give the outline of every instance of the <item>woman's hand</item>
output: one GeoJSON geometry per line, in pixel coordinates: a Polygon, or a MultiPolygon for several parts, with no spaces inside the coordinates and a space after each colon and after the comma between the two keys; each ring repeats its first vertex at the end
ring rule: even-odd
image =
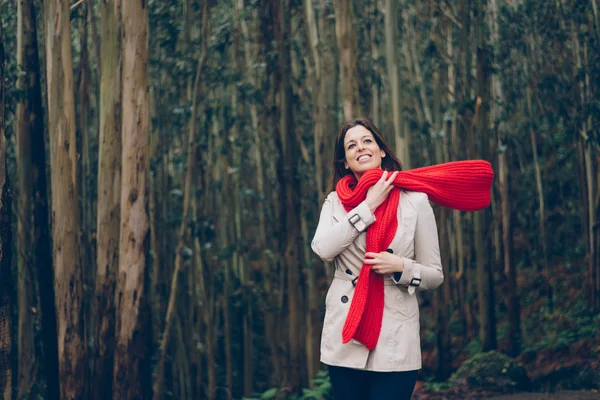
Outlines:
{"type": "Polygon", "coordinates": [[[384,171],[381,177],[368,191],[366,197],[366,201],[371,211],[372,212],[384,202],[390,192],[394,187],[393,183],[395,179],[398,174],[398,171],[393,172],[388,178],[389,171],[384,171]]]}
{"type": "Polygon", "coordinates": [[[387,274],[391,274],[395,272],[403,272],[404,264],[404,259],[388,252],[384,251],[380,253],[368,252],[365,253],[365,258],[364,263],[372,265],[372,270],[377,273],[383,275],[387,274]]]}

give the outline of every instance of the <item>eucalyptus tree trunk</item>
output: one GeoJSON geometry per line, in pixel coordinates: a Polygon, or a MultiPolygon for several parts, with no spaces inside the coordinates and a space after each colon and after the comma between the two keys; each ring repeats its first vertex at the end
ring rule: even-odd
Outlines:
{"type": "Polygon", "coordinates": [[[427,122],[429,130],[432,130],[434,125],[433,116],[427,97],[427,90],[420,63],[419,56],[417,49],[417,33],[415,28],[408,17],[408,13],[404,12],[403,13],[407,31],[407,38],[405,39],[408,45],[408,51],[412,60],[412,64],[415,81],[419,92],[419,96],[426,123],[427,122]]]}
{"type": "MultiPolygon", "coordinates": [[[[81,217],[81,248],[83,279],[84,286],[93,287],[93,278],[92,274],[94,261],[93,254],[94,252],[91,245],[93,228],[92,215],[92,200],[90,195],[91,181],[89,118],[91,110],[91,91],[92,83],[91,70],[88,47],[88,25],[85,17],[88,13],[88,2],[84,2],[78,6],[83,17],[79,18],[79,37],[80,45],[79,64],[75,81],[77,85],[76,92],[76,129],[81,142],[80,155],[78,159],[78,168],[81,217]]],[[[90,296],[84,293],[84,313],[88,320],[90,314],[88,310],[91,302],[90,296]]],[[[90,342],[91,336],[86,332],[86,342],[90,342]]],[[[86,320],[86,331],[88,331],[89,321],[86,320]]]]}
{"type": "MultiPolygon", "coordinates": [[[[586,129],[585,134],[582,128],[582,138],[586,140],[585,155],[586,175],[586,179],[588,190],[588,212],[590,224],[589,237],[589,258],[590,282],[589,282],[591,297],[590,301],[593,308],[600,309],[600,278],[598,274],[600,271],[600,267],[597,263],[598,251],[599,251],[598,238],[600,230],[598,228],[599,221],[596,219],[598,206],[595,205],[600,203],[600,193],[597,185],[598,167],[598,156],[594,154],[597,150],[594,145],[593,141],[588,138],[588,132],[593,132],[592,117],[591,112],[587,111],[587,116],[584,123],[586,129]]],[[[583,45],[584,69],[585,94],[582,105],[591,103],[593,99],[589,66],[588,42],[586,40],[583,45]]]]}
{"type": "MultiPolygon", "coordinates": [[[[542,269],[548,292],[548,309],[551,314],[554,307],[553,300],[553,289],[550,280],[550,272],[549,268],[547,244],[546,221],[545,201],[544,188],[538,152],[536,135],[532,124],[529,124],[529,133],[533,156],[533,162],[538,200],[539,210],[539,221],[540,237],[542,248],[542,269]]],[[[533,86],[536,79],[535,75],[536,71],[532,64],[529,69],[531,75],[528,86],[526,89],[526,101],[529,119],[534,122],[535,118],[532,102],[533,91],[535,90],[533,86]]],[[[529,41],[530,45],[530,55],[535,58],[534,38],[530,37],[529,41]]],[[[534,64],[535,60],[531,62],[534,64]]]]}
{"type": "Polygon", "coordinates": [[[179,229],[179,240],[176,251],[175,262],[171,283],[171,287],[165,320],[165,326],[160,345],[158,357],[157,370],[154,386],[154,399],[159,399],[163,397],[164,388],[166,352],[169,345],[173,328],[173,323],[176,313],[175,305],[177,298],[179,282],[179,276],[185,262],[189,262],[191,248],[189,226],[191,211],[190,204],[192,200],[192,178],[195,167],[195,154],[196,148],[195,137],[200,81],[208,53],[209,21],[209,3],[205,0],[203,8],[203,38],[201,54],[198,61],[194,80],[192,98],[192,113],[188,129],[187,148],[187,162],[184,186],[183,208],[181,222],[179,229]]]}
{"type": "MultiPolygon", "coordinates": [[[[46,398],[55,399],[59,398],[58,356],[54,286],[45,283],[54,281],[48,212],[46,169],[46,149],[44,135],[41,84],[41,76],[38,51],[35,7],[32,0],[18,1],[18,29],[17,62],[24,73],[17,82],[18,87],[26,93],[17,105],[17,137],[19,176],[19,187],[24,188],[19,197],[19,209],[28,211],[23,215],[31,214],[33,219],[27,219],[30,228],[18,228],[26,237],[18,239],[20,252],[19,257],[24,253],[31,254],[32,259],[27,259],[29,272],[20,266],[25,265],[19,262],[19,276],[26,279],[19,283],[20,301],[28,299],[35,301],[35,297],[33,280],[37,280],[39,293],[39,306],[41,317],[42,343],[43,355],[38,363],[43,365],[46,384],[46,398]]],[[[33,341],[30,348],[26,342],[33,339],[33,318],[29,312],[35,303],[19,305],[19,350],[20,367],[19,395],[33,393],[33,386],[36,376],[24,370],[35,367],[27,364],[28,357],[25,353],[33,351],[33,341]]]]}
{"type": "MultiPolygon", "coordinates": [[[[323,158],[325,145],[325,131],[327,112],[325,103],[326,91],[328,87],[323,80],[323,63],[321,37],[319,37],[318,26],[311,0],[304,0],[305,18],[312,65],[308,64],[313,101],[315,180],[317,186],[318,204],[322,203],[326,195],[325,178],[325,167],[323,158]]],[[[321,324],[319,323],[320,317],[318,306],[318,296],[316,288],[316,268],[306,263],[305,274],[307,278],[307,298],[308,310],[306,314],[306,352],[307,370],[309,379],[314,378],[319,368],[319,341],[321,324]]],[[[305,261],[311,258],[309,252],[310,246],[309,231],[305,210],[302,214],[301,227],[305,261]]],[[[329,279],[331,272],[327,274],[329,279]]]]}
{"type": "Polygon", "coordinates": [[[326,91],[329,87],[325,83],[323,79],[323,68],[322,45],[314,10],[311,0],[304,0],[303,4],[305,13],[305,18],[312,65],[310,67],[313,72],[311,75],[312,84],[313,108],[314,144],[315,162],[315,178],[319,203],[323,201],[326,195],[326,186],[323,171],[325,167],[323,158],[325,145],[325,127],[327,112],[325,102],[326,91]]]}
{"type": "MultiPolygon", "coordinates": [[[[213,291],[209,289],[212,283],[205,278],[211,275],[205,271],[205,263],[202,257],[202,250],[200,241],[197,234],[194,237],[194,256],[195,282],[197,286],[197,297],[195,301],[198,311],[198,325],[197,333],[204,332],[204,357],[206,369],[207,384],[204,392],[201,391],[202,374],[199,373],[197,379],[199,392],[195,398],[205,398],[208,400],[214,400],[216,395],[217,381],[217,367],[214,361],[216,328],[213,323],[214,296],[213,291]]],[[[197,207],[198,201],[197,195],[191,205],[193,220],[198,223],[197,207]]]]}
{"type": "MultiPolygon", "coordinates": [[[[438,379],[446,380],[450,375],[451,354],[449,328],[448,326],[451,303],[449,279],[445,279],[442,285],[442,291],[438,290],[435,295],[436,300],[437,326],[438,368],[437,373],[438,379]]],[[[436,66],[433,75],[433,105],[434,121],[435,125],[432,130],[433,135],[432,140],[435,147],[435,163],[438,164],[445,162],[444,153],[444,142],[440,133],[443,129],[441,95],[442,90],[441,86],[439,66],[436,66]]],[[[450,253],[449,244],[448,209],[443,207],[439,211],[438,225],[440,234],[440,250],[443,272],[444,276],[449,277],[450,253]]]]}
{"type": "MultiPolygon", "coordinates": [[[[326,51],[329,47],[327,43],[326,24],[324,4],[321,5],[321,18],[317,20],[311,0],[304,0],[305,19],[307,27],[308,42],[311,51],[312,71],[311,77],[312,83],[314,135],[314,154],[315,180],[317,188],[318,204],[322,204],[327,194],[328,189],[327,184],[331,150],[332,146],[329,137],[333,137],[333,125],[330,111],[333,107],[331,99],[332,86],[331,75],[332,64],[330,65],[331,51],[326,51]]],[[[329,263],[323,263],[326,276],[329,282],[333,277],[333,269],[329,263]]],[[[309,279],[315,279],[316,269],[311,269],[309,279]]],[[[309,299],[317,292],[308,294],[309,299]]],[[[321,261],[317,259],[317,265],[321,266],[321,261]]],[[[307,343],[307,350],[313,347],[307,343]]],[[[337,93],[332,93],[334,99],[337,93]]],[[[313,317],[308,316],[312,322],[313,317]]],[[[313,364],[309,360],[309,365],[313,364]]],[[[308,300],[312,302],[316,300],[308,300]]]]}
{"type": "MultiPolygon", "coordinates": [[[[331,170],[328,166],[332,164],[335,135],[338,128],[338,121],[337,117],[339,84],[338,55],[336,51],[336,37],[334,12],[329,13],[325,11],[331,3],[327,0],[319,0],[319,7],[321,11],[317,21],[322,59],[321,66],[321,81],[329,83],[321,88],[324,92],[324,103],[325,115],[323,116],[324,122],[324,131],[323,144],[319,150],[322,155],[323,163],[324,167],[323,172],[323,181],[326,186],[323,190],[327,191],[327,183],[331,170]]],[[[325,263],[326,272],[329,279],[333,279],[333,269],[329,263],[325,263]]]]}
{"type": "MultiPolygon", "coordinates": [[[[492,124],[498,126],[497,140],[498,144],[498,181],[501,213],[502,243],[504,271],[508,285],[507,302],[509,330],[508,336],[509,344],[509,354],[515,358],[520,352],[521,333],[520,314],[520,303],[518,290],[516,265],[513,259],[513,215],[511,207],[511,199],[509,163],[511,150],[506,143],[508,135],[503,118],[503,109],[505,102],[503,84],[499,75],[494,72],[492,76],[492,124]]],[[[489,19],[493,46],[498,46],[500,42],[499,31],[498,0],[490,0],[490,11],[491,15],[489,19]]],[[[534,145],[534,164],[536,168],[536,178],[539,167],[536,158],[536,150],[534,145]]],[[[498,71],[499,66],[494,65],[494,71],[498,71]]],[[[546,248],[544,238],[544,253],[546,248]]],[[[529,116],[533,122],[533,115],[529,116]]],[[[542,228],[543,238],[545,232],[542,228]]]]}
{"type": "Polygon", "coordinates": [[[146,258],[149,223],[147,208],[148,181],[149,177],[148,153],[150,126],[148,92],[149,87],[148,66],[149,61],[148,46],[148,10],[146,1],[132,0],[121,3],[122,41],[122,117],[121,130],[124,134],[122,140],[122,177],[121,182],[119,263],[115,299],[115,358],[113,388],[113,399],[140,398],[147,398],[149,394],[149,371],[144,364],[148,362],[146,356],[149,343],[147,331],[148,322],[146,300],[146,258]]]}
{"type": "Polygon", "coordinates": [[[340,71],[342,85],[344,118],[349,120],[360,116],[359,89],[358,81],[357,62],[358,46],[355,31],[352,0],[334,0],[336,32],[339,53],[340,71]]]}
{"type": "Polygon", "coordinates": [[[84,384],[86,380],[84,375],[86,355],[82,309],[82,274],[79,237],[80,227],[78,212],[72,210],[78,210],[77,160],[76,147],[75,116],[69,4],[66,0],[45,3],[44,16],[45,14],[46,83],[48,94],[48,118],[50,137],[52,196],[52,211],[56,304],[58,327],[58,347],[59,371],[62,399],[74,399],[83,397],[84,384]]]}
{"type": "MultiPolygon", "coordinates": [[[[229,204],[220,201],[228,188],[228,178],[224,173],[227,161],[223,152],[215,150],[224,148],[224,138],[221,134],[222,128],[225,124],[223,106],[213,117],[212,133],[210,140],[209,154],[213,156],[212,185],[219,185],[219,190],[213,190],[213,210],[218,210],[217,220],[219,227],[217,234],[220,249],[227,249],[231,243],[227,235],[228,222],[231,218],[229,204]]],[[[223,272],[223,288],[219,298],[223,320],[223,342],[225,362],[225,388],[229,393],[233,393],[233,382],[234,364],[232,352],[232,336],[231,297],[233,291],[231,273],[230,259],[224,257],[217,261],[217,265],[223,272]]],[[[224,103],[224,96],[220,87],[217,91],[216,99],[224,103]]]]}
{"type": "MultiPolygon", "coordinates": [[[[11,400],[13,396],[13,386],[16,380],[13,371],[13,327],[12,319],[13,311],[12,286],[13,282],[11,270],[12,236],[11,223],[2,223],[0,227],[0,395],[2,400],[11,400]]],[[[5,136],[4,99],[4,75],[5,57],[2,27],[0,23],[0,221],[9,221],[11,212],[11,196],[9,186],[7,168],[7,141],[5,136]]]]}
{"type": "MultiPolygon", "coordinates": [[[[232,124],[230,134],[231,142],[241,144],[231,148],[231,164],[233,168],[231,174],[233,186],[232,194],[234,215],[233,224],[233,235],[236,245],[233,251],[233,262],[241,290],[246,295],[242,305],[242,314],[241,319],[243,342],[243,395],[250,398],[253,391],[253,317],[254,309],[251,297],[247,295],[252,284],[249,270],[242,252],[246,245],[242,230],[243,222],[241,181],[243,177],[242,158],[242,145],[245,141],[241,134],[245,131],[240,129],[240,110],[244,110],[239,102],[236,82],[230,87],[231,95],[232,124]]],[[[242,37],[242,26],[241,22],[244,18],[240,15],[243,5],[243,1],[237,1],[234,13],[234,19],[233,23],[235,31],[234,38],[231,48],[232,65],[236,66],[239,71],[244,71],[243,60],[240,51],[242,47],[240,42],[242,38],[246,44],[250,38],[242,37]]],[[[251,116],[256,114],[256,109],[251,109],[251,116]]],[[[249,44],[244,50],[249,51],[249,44]]],[[[252,122],[254,127],[254,119],[252,122]]]]}
{"type": "MultiPolygon", "coordinates": [[[[489,268],[490,241],[489,236],[489,219],[487,209],[476,212],[474,218],[475,252],[476,256],[478,297],[480,318],[480,338],[484,351],[496,349],[496,331],[494,289],[493,268],[489,268]]],[[[479,144],[479,154],[482,159],[488,159],[489,133],[490,82],[489,78],[490,74],[488,51],[483,29],[485,18],[485,0],[477,0],[475,17],[478,21],[478,27],[476,31],[477,45],[476,51],[477,81],[477,99],[475,107],[477,137],[475,142],[479,144]]]]}
{"type": "MultiPolygon", "coordinates": [[[[371,98],[372,102],[371,107],[371,111],[373,123],[378,127],[381,126],[381,85],[380,83],[382,74],[377,64],[380,56],[379,45],[376,40],[377,36],[377,24],[372,23],[369,29],[369,37],[371,52],[372,73],[377,77],[371,79],[371,98]]],[[[371,2],[370,8],[371,18],[376,18],[379,6],[378,0],[375,0],[371,2]]]]}
{"type": "Polygon", "coordinates": [[[98,400],[110,398],[112,391],[115,333],[115,294],[116,280],[119,262],[120,207],[121,189],[121,56],[121,45],[120,2],[115,0],[100,2],[101,54],[100,81],[98,179],[97,240],[96,261],[97,265],[95,283],[94,315],[97,319],[95,336],[97,345],[97,355],[94,373],[96,386],[92,391],[92,395],[98,400]]]}
{"type": "MultiPolygon", "coordinates": [[[[80,251],[82,271],[82,284],[84,288],[94,287],[94,250],[92,246],[93,229],[92,222],[92,200],[90,195],[91,183],[89,116],[91,112],[91,92],[92,82],[88,46],[88,25],[85,17],[88,13],[88,2],[84,2],[79,5],[80,16],[79,21],[79,39],[80,45],[79,62],[75,79],[76,88],[75,93],[76,102],[75,107],[76,111],[75,116],[78,150],[77,167],[80,221],[80,251]]],[[[94,323],[91,311],[93,292],[89,290],[82,290],[82,314],[84,329],[84,346],[86,346],[86,353],[94,354],[94,323]]],[[[86,361],[86,374],[90,374],[93,369],[94,360],[90,356],[86,361]]],[[[92,380],[87,380],[84,389],[85,396],[90,396],[92,380]]]]}
{"type": "Polygon", "coordinates": [[[282,288],[287,298],[288,355],[287,359],[288,377],[288,386],[296,391],[301,385],[301,367],[300,355],[301,351],[300,328],[301,303],[300,298],[302,288],[299,277],[301,252],[298,247],[301,228],[300,221],[300,205],[298,193],[299,186],[297,162],[297,157],[299,150],[293,124],[292,105],[292,86],[290,44],[291,6],[286,0],[276,0],[274,30],[278,48],[280,73],[279,90],[279,99],[280,121],[277,142],[279,152],[282,156],[278,168],[278,178],[282,208],[279,216],[280,224],[280,247],[286,280],[282,288]]]}
{"type": "Polygon", "coordinates": [[[39,396],[39,386],[36,386],[39,366],[35,349],[34,329],[35,317],[33,310],[37,308],[34,282],[35,278],[33,230],[34,223],[33,218],[32,156],[31,151],[33,130],[43,130],[43,118],[41,101],[40,76],[37,49],[37,43],[33,2],[26,0],[18,2],[17,63],[24,73],[18,76],[17,88],[27,93],[17,105],[16,138],[17,148],[18,182],[19,192],[17,214],[18,304],[18,323],[17,327],[18,337],[18,397],[39,396]]]}
{"type": "Polygon", "coordinates": [[[595,29],[597,40],[599,40],[600,42],[600,20],[598,4],[597,0],[591,0],[592,8],[594,17],[595,25],[595,29]]]}
{"type": "Polygon", "coordinates": [[[397,14],[398,0],[385,0],[385,15],[384,19],[385,31],[386,58],[388,79],[391,91],[391,108],[393,120],[395,136],[395,151],[397,156],[400,157],[404,169],[410,169],[410,137],[407,131],[403,131],[404,123],[404,105],[402,101],[400,82],[401,76],[396,50],[398,47],[396,38],[398,33],[397,20],[397,14]]]}
{"type": "MultiPolygon", "coordinates": [[[[465,262],[463,232],[463,222],[460,210],[452,210],[452,232],[451,236],[453,240],[455,270],[453,275],[447,278],[453,279],[456,294],[458,311],[461,317],[460,320],[464,332],[468,332],[467,323],[468,307],[466,299],[465,286],[466,275],[465,272],[465,262]]],[[[460,153],[459,148],[461,141],[458,130],[457,87],[457,72],[455,67],[456,59],[454,55],[454,47],[453,43],[454,27],[454,23],[449,23],[448,26],[446,51],[448,60],[448,98],[447,107],[450,111],[451,118],[448,121],[449,127],[447,130],[450,136],[450,161],[454,161],[460,159],[460,153]]]]}

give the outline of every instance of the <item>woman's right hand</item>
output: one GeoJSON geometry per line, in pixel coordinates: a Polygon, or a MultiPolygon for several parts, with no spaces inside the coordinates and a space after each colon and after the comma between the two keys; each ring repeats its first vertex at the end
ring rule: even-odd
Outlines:
{"type": "Polygon", "coordinates": [[[390,176],[388,171],[384,171],[381,177],[368,191],[366,197],[366,201],[371,211],[374,212],[376,208],[383,203],[391,191],[394,187],[393,183],[395,179],[398,174],[398,171],[393,172],[390,176]]]}

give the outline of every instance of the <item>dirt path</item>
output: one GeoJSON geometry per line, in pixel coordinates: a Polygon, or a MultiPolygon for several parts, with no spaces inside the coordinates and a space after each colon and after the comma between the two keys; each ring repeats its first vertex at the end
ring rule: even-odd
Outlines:
{"type": "Polygon", "coordinates": [[[489,400],[600,400],[600,391],[560,391],[562,392],[550,393],[521,393],[510,395],[501,396],[489,398],[489,400]]]}

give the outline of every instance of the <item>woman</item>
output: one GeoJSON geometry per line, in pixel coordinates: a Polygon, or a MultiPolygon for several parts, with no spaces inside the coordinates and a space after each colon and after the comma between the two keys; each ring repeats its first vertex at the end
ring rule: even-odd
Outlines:
{"type": "Polygon", "coordinates": [[[357,119],[344,124],[336,137],[331,191],[324,203],[312,245],[312,250],[324,260],[334,262],[335,274],[326,297],[326,311],[321,342],[321,361],[328,366],[335,399],[378,399],[410,399],[421,365],[419,310],[415,290],[435,289],[442,284],[443,278],[436,222],[427,194],[400,189],[394,183],[402,166],[377,128],[368,120],[357,119]],[[395,195],[396,205],[390,224],[398,223],[394,230],[388,229],[381,234],[389,234],[388,243],[382,251],[367,252],[367,229],[376,223],[376,210],[390,200],[395,195]],[[368,171],[381,173],[381,177],[368,189],[365,199],[353,208],[343,203],[335,189],[340,180],[348,181],[351,191],[368,171]],[[353,301],[359,282],[363,282],[362,288],[369,288],[371,297],[378,278],[381,283],[382,316],[375,322],[363,328],[366,320],[377,314],[370,305],[371,298],[353,301]],[[369,268],[368,276],[358,279],[369,268]],[[361,307],[365,308],[355,312],[351,307],[361,307]],[[350,321],[350,315],[355,315],[354,322],[350,321]]]}

